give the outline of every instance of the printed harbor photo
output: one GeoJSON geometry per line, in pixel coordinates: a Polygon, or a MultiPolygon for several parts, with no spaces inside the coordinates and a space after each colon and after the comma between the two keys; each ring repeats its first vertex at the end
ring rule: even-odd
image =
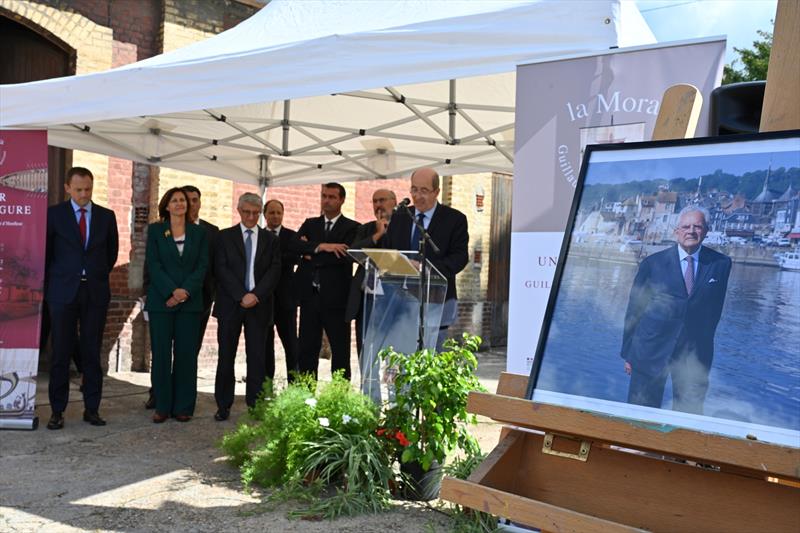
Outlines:
{"type": "Polygon", "coordinates": [[[611,414],[800,447],[800,174],[800,138],[795,134],[733,140],[589,147],[573,211],[566,256],[561,259],[536,356],[530,388],[533,400],[606,412],[611,414]]]}

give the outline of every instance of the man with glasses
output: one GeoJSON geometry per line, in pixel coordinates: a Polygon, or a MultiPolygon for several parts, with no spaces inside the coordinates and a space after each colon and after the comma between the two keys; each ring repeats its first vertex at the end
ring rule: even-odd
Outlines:
{"type": "Polygon", "coordinates": [[[667,376],[672,377],[672,410],[702,414],[714,349],[714,336],[722,312],[731,266],[731,258],[702,245],[708,231],[709,213],[700,206],[687,206],[680,212],[675,234],[678,244],[648,256],[640,265],[631,290],[625,320],[621,355],[624,360],[624,370],[631,376],[628,395],[628,403],[661,408],[667,376]]]}
{"type": "Polygon", "coordinates": [[[215,275],[217,282],[217,296],[213,314],[218,319],[218,336],[219,352],[215,383],[215,398],[218,409],[214,417],[218,422],[228,419],[234,398],[234,362],[241,332],[244,327],[247,374],[245,400],[248,407],[254,407],[266,376],[266,335],[273,322],[273,297],[280,275],[280,253],[278,237],[257,225],[262,211],[261,197],[253,193],[245,193],[239,197],[237,209],[242,222],[219,232],[215,246],[215,275]]]}
{"type": "MultiPolygon", "coordinates": [[[[414,204],[410,210],[415,219],[419,220],[440,250],[436,254],[430,246],[426,246],[426,257],[447,279],[447,291],[436,348],[441,349],[448,329],[455,321],[457,313],[457,295],[455,277],[468,264],[468,227],[466,215],[457,210],[438,202],[440,179],[438,174],[433,168],[422,168],[415,171],[411,176],[410,194],[414,204]]],[[[407,213],[397,210],[382,241],[383,248],[405,250],[418,250],[421,237],[407,213]]]]}

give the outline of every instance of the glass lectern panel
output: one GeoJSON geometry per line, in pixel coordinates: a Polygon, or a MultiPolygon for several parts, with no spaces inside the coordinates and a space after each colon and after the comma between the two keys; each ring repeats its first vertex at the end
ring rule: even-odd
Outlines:
{"type": "Polygon", "coordinates": [[[396,351],[408,353],[416,351],[419,337],[420,305],[424,306],[423,347],[435,349],[447,290],[447,279],[427,260],[425,281],[420,280],[420,252],[377,249],[348,250],[348,252],[364,271],[363,291],[362,352],[359,356],[362,380],[362,391],[379,404],[381,400],[381,362],[377,354],[383,349],[392,346],[396,351]]]}

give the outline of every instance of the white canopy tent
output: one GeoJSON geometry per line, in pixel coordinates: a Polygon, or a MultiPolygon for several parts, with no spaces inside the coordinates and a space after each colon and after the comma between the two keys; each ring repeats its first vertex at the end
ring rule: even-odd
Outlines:
{"type": "Polygon", "coordinates": [[[178,50],[109,71],[0,87],[0,127],[47,127],[51,145],[100,153],[142,162],[262,185],[289,185],[327,181],[399,177],[420,166],[435,166],[445,175],[481,171],[511,171],[513,167],[515,68],[517,64],[596,50],[653,43],[655,39],[632,1],[620,0],[396,0],[381,2],[365,0],[274,0],[252,17],[226,32],[178,50]]]}

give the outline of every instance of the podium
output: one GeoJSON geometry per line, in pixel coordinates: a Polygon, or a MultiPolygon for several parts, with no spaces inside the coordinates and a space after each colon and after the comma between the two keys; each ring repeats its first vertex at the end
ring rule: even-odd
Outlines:
{"type": "Polygon", "coordinates": [[[435,348],[447,290],[447,279],[427,260],[425,280],[421,279],[419,265],[420,252],[377,249],[352,249],[347,252],[364,269],[363,288],[362,352],[359,357],[362,380],[361,385],[362,391],[377,403],[381,403],[381,364],[378,354],[384,348],[391,346],[397,351],[408,353],[416,351],[420,327],[420,305],[424,313],[423,348],[435,348]]]}

